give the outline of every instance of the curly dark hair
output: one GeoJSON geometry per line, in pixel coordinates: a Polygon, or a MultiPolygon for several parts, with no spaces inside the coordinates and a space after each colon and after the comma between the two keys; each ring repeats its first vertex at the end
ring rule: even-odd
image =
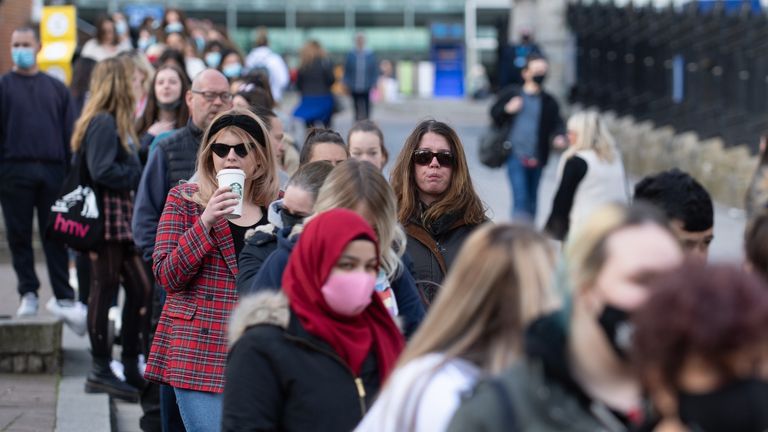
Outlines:
{"type": "Polygon", "coordinates": [[[660,276],[650,284],[652,294],[646,303],[632,315],[635,326],[632,357],[644,381],[651,386],[662,383],[675,388],[681,371],[686,361],[694,356],[704,359],[725,380],[736,378],[738,374],[733,365],[734,356],[762,349],[768,342],[768,288],[761,279],[733,266],[706,266],[699,263],[689,262],[679,268],[660,276]]]}

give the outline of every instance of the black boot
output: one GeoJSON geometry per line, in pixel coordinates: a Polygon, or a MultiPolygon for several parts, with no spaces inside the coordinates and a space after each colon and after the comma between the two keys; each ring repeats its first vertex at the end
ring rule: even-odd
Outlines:
{"type": "Polygon", "coordinates": [[[138,402],[139,393],[136,388],[120,380],[114,374],[110,368],[110,357],[93,357],[92,362],[92,368],[87,377],[85,388],[85,393],[107,393],[113,397],[132,402],[138,402]]]}
{"type": "Polygon", "coordinates": [[[139,367],[138,360],[138,356],[134,355],[132,356],[125,356],[121,357],[124,368],[125,383],[126,382],[140,391],[144,389],[147,383],[144,379],[139,367]]]}

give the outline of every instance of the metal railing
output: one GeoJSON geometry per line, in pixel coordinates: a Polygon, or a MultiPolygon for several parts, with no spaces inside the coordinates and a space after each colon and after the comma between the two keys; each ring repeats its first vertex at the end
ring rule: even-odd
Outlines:
{"type": "Polygon", "coordinates": [[[679,131],[695,131],[703,139],[719,136],[730,146],[746,144],[755,149],[760,135],[768,130],[768,19],[764,13],[755,12],[746,2],[744,8],[735,11],[721,6],[705,12],[694,5],[682,9],[627,6],[620,7],[610,4],[577,2],[568,6],[567,20],[577,40],[577,78],[571,95],[573,101],[652,121],[659,125],[671,125],[679,131]]]}

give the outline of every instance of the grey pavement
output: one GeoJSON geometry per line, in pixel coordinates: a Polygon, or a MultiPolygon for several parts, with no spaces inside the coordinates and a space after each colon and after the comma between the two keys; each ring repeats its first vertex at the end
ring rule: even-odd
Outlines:
{"type": "MultiPolygon", "coordinates": [[[[64,367],[61,377],[32,375],[0,375],[0,431],[110,431],[109,402],[107,396],[84,394],[83,387],[90,359],[88,337],[78,337],[65,326],[63,339],[64,367]]],[[[407,136],[419,121],[428,118],[444,121],[454,126],[464,145],[475,188],[488,207],[490,217],[495,221],[509,221],[511,194],[505,171],[489,169],[481,165],[477,157],[477,143],[488,122],[488,101],[480,102],[457,100],[413,100],[374,106],[372,118],[383,128],[387,148],[390,153],[390,161],[386,169],[387,173],[407,136]]],[[[715,238],[711,248],[711,260],[738,262],[742,256],[742,234],[745,222],[743,212],[717,205],[716,209],[715,238]]],[[[12,317],[17,307],[16,279],[10,264],[0,264],[0,313],[0,317],[12,317]]],[[[540,213],[537,218],[537,225],[541,227],[549,212],[555,188],[556,156],[545,169],[540,190],[540,213]]],[[[138,421],[141,411],[138,405],[117,402],[115,406],[115,429],[122,431],[138,431],[138,421]]],[[[40,315],[47,315],[43,305],[52,295],[45,268],[39,260],[36,268],[42,284],[40,291],[40,315]]],[[[345,136],[352,122],[352,113],[347,110],[335,117],[334,127],[345,136]]]]}

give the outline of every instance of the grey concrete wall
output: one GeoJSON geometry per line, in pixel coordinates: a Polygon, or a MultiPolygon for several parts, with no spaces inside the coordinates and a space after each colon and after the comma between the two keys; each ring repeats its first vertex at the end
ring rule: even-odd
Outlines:
{"type": "Polygon", "coordinates": [[[17,319],[0,319],[0,373],[58,373],[61,368],[62,323],[56,319],[41,317],[43,318],[17,319]]]}
{"type": "Polygon", "coordinates": [[[625,166],[628,172],[637,178],[676,167],[692,175],[709,191],[715,201],[733,208],[744,209],[744,199],[747,188],[757,165],[757,157],[750,154],[749,150],[743,146],[726,148],[720,139],[700,140],[696,134],[691,132],[677,134],[673,128],[669,127],[656,128],[651,122],[636,122],[632,117],[618,117],[612,112],[602,113],[603,120],[616,139],[622,152],[625,166]]]}
{"type": "Polygon", "coordinates": [[[568,90],[573,82],[574,40],[567,27],[566,16],[567,0],[512,0],[512,16],[510,28],[510,41],[517,42],[521,31],[527,29],[533,32],[535,38],[549,60],[550,66],[550,71],[546,87],[551,92],[561,101],[565,101],[568,90]]]}

